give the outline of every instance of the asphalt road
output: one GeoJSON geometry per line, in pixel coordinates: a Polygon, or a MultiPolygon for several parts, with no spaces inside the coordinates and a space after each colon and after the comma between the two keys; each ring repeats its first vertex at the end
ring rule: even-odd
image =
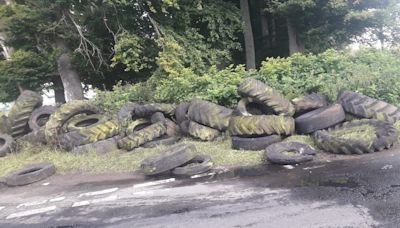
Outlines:
{"type": "Polygon", "coordinates": [[[204,177],[198,180],[167,180],[170,182],[147,186],[135,183],[103,183],[92,185],[82,185],[62,188],[50,185],[46,186],[40,185],[15,189],[2,189],[0,196],[0,227],[145,227],[298,227],[400,227],[400,153],[398,149],[374,154],[361,156],[354,159],[315,164],[311,163],[289,169],[271,169],[270,173],[259,177],[216,180],[210,177],[204,177]]]}

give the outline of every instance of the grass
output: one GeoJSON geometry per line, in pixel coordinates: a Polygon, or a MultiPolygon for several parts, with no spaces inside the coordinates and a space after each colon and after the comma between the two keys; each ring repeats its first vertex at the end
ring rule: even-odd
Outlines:
{"type": "MultiPolygon", "coordinates": [[[[12,170],[20,168],[28,164],[42,162],[50,162],[55,165],[59,174],[74,173],[91,173],[95,174],[104,173],[111,173],[132,172],[138,170],[141,161],[147,157],[160,154],[166,147],[162,146],[130,152],[122,151],[115,151],[105,154],[99,154],[93,151],[86,154],[75,154],[45,146],[34,146],[27,144],[21,148],[20,153],[11,154],[5,157],[0,158],[0,176],[3,176],[12,170]]],[[[213,161],[215,166],[248,165],[253,165],[262,164],[264,159],[262,151],[236,151],[231,149],[230,138],[220,142],[201,142],[185,139],[181,143],[192,143],[196,146],[198,153],[210,155],[213,161]]]]}
{"type": "Polygon", "coordinates": [[[286,142],[297,142],[309,145],[314,148],[318,148],[317,147],[313,138],[309,135],[294,135],[289,137],[284,140],[286,142]]]}
{"type": "Polygon", "coordinates": [[[369,145],[370,146],[373,142],[376,137],[375,130],[373,126],[367,125],[363,125],[359,126],[354,126],[354,127],[335,130],[330,132],[330,134],[336,137],[343,138],[341,139],[356,140],[361,141],[369,145]]]}

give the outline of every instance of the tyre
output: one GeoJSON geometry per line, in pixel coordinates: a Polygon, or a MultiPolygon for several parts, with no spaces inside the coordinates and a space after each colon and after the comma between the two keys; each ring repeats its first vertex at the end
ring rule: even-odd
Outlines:
{"type": "Polygon", "coordinates": [[[238,103],[237,107],[234,112],[236,116],[243,116],[262,115],[270,115],[274,113],[272,109],[262,104],[255,102],[252,98],[246,97],[248,98],[242,98],[238,103]]]}
{"type": "Polygon", "coordinates": [[[327,130],[322,130],[315,132],[314,137],[318,147],[326,151],[337,154],[359,154],[370,153],[390,148],[398,139],[398,131],[389,123],[376,120],[355,120],[357,121],[347,122],[341,125],[336,126],[327,130]]]}
{"type": "Polygon", "coordinates": [[[155,112],[157,113],[152,114],[150,119],[151,121],[151,123],[157,123],[155,122],[165,121],[166,119],[163,113],[159,112],[155,112]]]}
{"type": "Polygon", "coordinates": [[[118,141],[118,147],[129,151],[134,149],[163,135],[166,133],[166,127],[164,122],[159,122],[151,125],[140,130],[136,131],[129,135],[123,138],[118,141]]]}
{"type": "Polygon", "coordinates": [[[206,155],[196,155],[194,158],[187,163],[181,166],[174,168],[172,171],[173,174],[179,176],[185,176],[189,177],[190,176],[207,172],[213,167],[213,163],[210,156],[206,155]]]}
{"type": "Polygon", "coordinates": [[[231,135],[236,136],[256,136],[279,135],[292,135],[294,132],[295,126],[293,117],[270,115],[260,115],[258,116],[246,116],[232,117],[229,126],[229,131],[231,135]]]}
{"type": "Polygon", "coordinates": [[[379,100],[350,91],[343,91],[339,93],[337,100],[343,107],[345,111],[358,117],[367,118],[374,118],[386,121],[394,124],[397,120],[400,120],[400,112],[399,108],[395,106],[379,100]]]}
{"type": "Polygon", "coordinates": [[[41,163],[37,164],[29,165],[21,169],[11,173],[7,175],[5,179],[5,183],[9,186],[21,186],[26,185],[43,180],[55,174],[56,170],[54,165],[49,163],[41,163]]]}
{"type": "Polygon", "coordinates": [[[152,124],[148,119],[141,118],[131,121],[125,130],[123,134],[120,135],[124,136],[130,135],[137,131],[149,126],[152,124]]]}
{"type": "Polygon", "coordinates": [[[197,139],[199,139],[203,141],[211,141],[217,138],[221,134],[220,131],[217,130],[200,124],[193,121],[191,121],[189,122],[188,131],[189,135],[197,139]]]}
{"type": "Polygon", "coordinates": [[[334,105],[317,109],[313,111],[307,113],[300,116],[295,119],[296,125],[296,131],[300,133],[307,134],[312,133],[318,130],[325,129],[340,123],[345,120],[345,112],[340,104],[334,104],[334,105]]]}
{"type": "Polygon", "coordinates": [[[167,127],[166,131],[166,135],[170,137],[180,136],[181,134],[181,130],[180,128],[176,123],[169,119],[165,119],[166,129],[167,127]]]}
{"type": "Polygon", "coordinates": [[[67,132],[79,130],[89,127],[93,127],[97,125],[101,124],[107,121],[109,119],[105,116],[100,114],[94,114],[90,115],[82,115],[70,121],[69,120],[66,127],[67,131],[67,132]]]}
{"type": "Polygon", "coordinates": [[[118,120],[122,121],[125,120],[131,120],[133,115],[136,108],[140,106],[139,104],[131,102],[128,102],[124,104],[118,112],[117,115],[118,120]]]}
{"type": "Polygon", "coordinates": [[[23,135],[29,132],[29,127],[28,122],[31,115],[34,110],[42,105],[43,99],[41,95],[33,91],[25,90],[21,94],[17,99],[11,109],[8,115],[9,124],[10,130],[9,128],[9,133],[13,138],[18,137],[23,135]]]}
{"type": "Polygon", "coordinates": [[[179,141],[180,138],[178,137],[163,137],[163,136],[161,137],[146,143],[142,145],[142,147],[147,148],[151,148],[162,145],[166,146],[168,145],[172,145],[179,141]]]}
{"type": "Polygon", "coordinates": [[[10,129],[8,117],[3,113],[0,113],[0,133],[7,134],[9,133],[10,129]]]}
{"type": "Polygon", "coordinates": [[[187,115],[190,104],[191,103],[186,102],[182,102],[176,107],[175,114],[176,122],[179,124],[186,120],[188,120],[188,116],[187,115]]]}
{"type": "Polygon", "coordinates": [[[188,116],[190,120],[215,129],[222,131],[226,130],[229,124],[229,120],[232,115],[233,110],[224,107],[204,100],[195,99],[191,103],[188,110],[188,116]]]}
{"type": "Polygon", "coordinates": [[[50,117],[56,110],[57,108],[54,106],[43,106],[39,108],[34,110],[32,113],[28,122],[29,126],[32,131],[36,131],[42,128],[46,124],[50,117]]]}
{"type": "Polygon", "coordinates": [[[246,79],[238,86],[238,93],[243,97],[250,97],[256,102],[272,109],[274,113],[278,115],[293,116],[295,109],[291,102],[285,98],[282,94],[268,86],[262,82],[258,80],[254,79],[246,79]]]}
{"type": "Polygon", "coordinates": [[[45,131],[46,139],[49,144],[57,145],[59,140],[58,138],[62,131],[64,125],[68,120],[77,115],[82,114],[87,114],[87,115],[100,113],[99,109],[95,105],[89,101],[85,100],[75,100],[62,105],[58,110],[51,115],[48,121],[45,126],[45,131]]]}
{"type": "Polygon", "coordinates": [[[95,151],[97,153],[104,154],[102,153],[107,153],[118,150],[117,141],[121,138],[118,136],[116,136],[114,137],[92,143],[80,146],[73,148],[71,152],[73,153],[82,154],[87,153],[91,151],[95,151]]]}
{"type": "Polygon", "coordinates": [[[15,146],[14,140],[10,135],[4,134],[0,134],[0,157],[2,157],[6,156],[6,155],[14,150],[14,146],[15,146]]]}
{"type": "Polygon", "coordinates": [[[302,97],[293,99],[292,102],[294,104],[295,110],[296,115],[300,115],[313,110],[324,107],[328,105],[327,98],[323,95],[319,93],[313,93],[302,97]]]}
{"type": "Polygon", "coordinates": [[[255,137],[249,138],[233,136],[232,139],[232,148],[238,150],[248,150],[252,151],[265,150],[267,146],[272,145],[270,144],[276,143],[282,141],[282,137],[278,135],[272,135],[268,136],[260,137],[255,137]]]}
{"type": "MultiPolygon", "coordinates": [[[[24,144],[25,143],[29,143],[35,145],[39,145],[48,143],[47,142],[45,136],[44,128],[43,127],[35,131],[33,131],[23,136],[19,137],[16,141],[16,143],[18,147],[24,144]]],[[[19,150],[18,148],[17,150],[19,150]]]]}
{"type": "Polygon", "coordinates": [[[154,104],[149,104],[139,105],[134,111],[134,115],[139,118],[147,118],[151,116],[153,114],[157,112],[160,112],[170,117],[173,117],[175,113],[175,105],[171,104],[157,103],[152,103],[154,104]]]}
{"type": "Polygon", "coordinates": [[[166,172],[171,170],[184,164],[188,162],[194,158],[197,152],[195,146],[191,144],[181,144],[169,148],[161,153],[161,155],[156,156],[147,158],[142,161],[140,166],[142,171],[146,175],[154,175],[166,172]]]}
{"type": "Polygon", "coordinates": [[[297,164],[307,162],[313,160],[314,156],[316,153],[314,149],[309,145],[296,142],[282,142],[276,143],[271,145],[266,148],[265,153],[266,157],[268,161],[274,164],[285,165],[297,164]]]}
{"type": "Polygon", "coordinates": [[[189,135],[189,125],[191,121],[190,120],[186,120],[182,122],[179,125],[181,132],[184,135],[189,135]]]}

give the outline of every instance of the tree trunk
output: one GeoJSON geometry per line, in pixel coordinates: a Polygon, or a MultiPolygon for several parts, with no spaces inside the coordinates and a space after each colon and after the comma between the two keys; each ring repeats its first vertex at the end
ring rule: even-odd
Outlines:
{"type": "Polygon", "coordinates": [[[252,28],[250,14],[249,8],[249,4],[248,0],[240,0],[240,7],[241,11],[242,19],[244,23],[244,38],[245,44],[246,64],[246,68],[249,69],[255,69],[255,56],[254,41],[252,28]]]}
{"type": "Polygon", "coordinates": [[[83,90],[79,74],[73,66],[71,62],[70,51],[67,46],[65,40],[56,40],[56,47],[64,51],[63,52],[57,61],[58,65],[58,72],[62,81],[63,86],[65,90],[65,96],[68,101],[75,100],[84,100],[83,90]]]}
{"type": "Polygon", "coordinates": [[[60,77],[55,77],[55,79],[53,81],[53,88],[55,96],[55,103],[58,104],[62,104],[66,103],[64,87],[60,77]]]}
{"type": "Polygon", "coordinates": [[[2,49],[2,53],[6,60],[10,60],[11,58],[11,54],[12,50],[8,47],[5,44],[5,35],[2,33],[0,33],[0,45],[2,49]]]}
{"type": "Polygon", "coordinates": [[[267,13],[262,12],[261,15],[261,30],[264,43],[265,41],[265,46],[268,48],[270,48],[270,36],[269,25],[268,18],[266,14],[267,13]]]}
{"type": "Polygon", "coordinates": [[[289,54],[291,55],[298,52],[302,53],[305,51],[304,44],[303,44],[298,36],[296,29],[294,28],[289,19],[287,19],[287,26],[289,41],[289,54]]]}

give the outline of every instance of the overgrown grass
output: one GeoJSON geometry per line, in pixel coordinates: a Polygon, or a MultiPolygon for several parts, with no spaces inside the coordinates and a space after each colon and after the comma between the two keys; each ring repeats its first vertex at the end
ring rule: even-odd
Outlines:
{"type": "MultiPolygon", "coordinates": [[[[50,162],[55,165],[59,174],[74,173],[90,173],[94,174],[103,173],[111,173],[132,172],[138,170],[141,161],[147,157],[160,154],[166,147],[162,146],[146,149],[141,149],[133,152],[119,151],[114,151],[104,154],[99,154],[93,151],[86,154],[75,154],[45,146],[38,146],[26,145],[21,148],[19,153],[13,154],[0,158],[0,176],[3,176],[12,170],[20,168],[28,164],[42,162],[50,162]]],[[[231,144],[229,139],[219,142],[201,142],[185,139],[180,143],[192,143],[196,146],[198,153],[210,155],[213,161],[215,166],[248,165],[255,165],[263,163],[263,151],[236,151],[231,149],[231,144]]]]}

